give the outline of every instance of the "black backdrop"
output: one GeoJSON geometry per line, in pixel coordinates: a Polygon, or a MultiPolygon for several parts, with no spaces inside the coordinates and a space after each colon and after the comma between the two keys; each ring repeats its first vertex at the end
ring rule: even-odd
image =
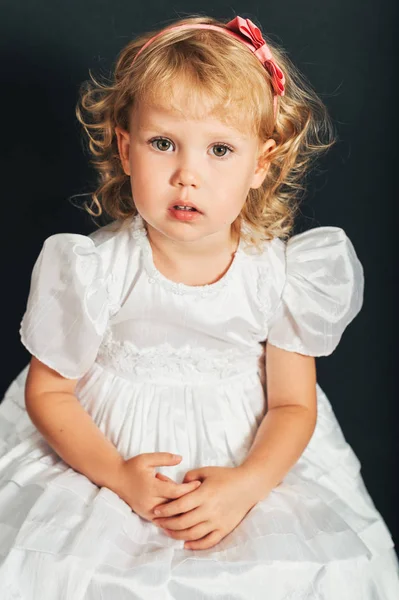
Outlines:
{"type": "Polygon", "coordinates": [[[0,267],[2,322],[2,356],[0,378],[0,398],[15,375],[26,365],[30,357],[19,341],[18,332],[28,293],[31,269],[46,236],[59,232],[89,233],[95,228],[90,219],[67,200],[71,195],[89,191],[94,186],[94,174],[84,153],[74,109],[79,83],[88,77],[88,70],[108,74],[119,50],[140,30],[151,29],[193,12],[221,18],[248,17],[260,23],[265,34],[286,47],[290,55],[326,103],[339,133],[339,141],[309,177],[308,192],[296,232],[318,225],[342,226],[350,237],[364,268],[366,283],[363,310],[346,331],[334,355],[317,360],[319,383],[328,395],[346,437],[362,463],[362,475],[376,505],[397,541],[399,534],[397,512],[399,508],[397,442],[398,393],[394,390],[396,322],[394,311],[397,300],[395,284],[395,237],[397,156],[396,95],[398,42],[394,38],[396,3],[373,0],[291,0],[260,3],[252,1],[168,2],[152,0],[142,3],[118,0],[2,0],[0,17],[1,61],[1,206],[0,267]]]}

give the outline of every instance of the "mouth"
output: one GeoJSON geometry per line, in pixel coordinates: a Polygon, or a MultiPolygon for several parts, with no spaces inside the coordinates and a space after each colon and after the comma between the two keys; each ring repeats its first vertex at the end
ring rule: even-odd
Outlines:
{"type": "Polygon", "coordinates": [[[179,211],[190,212],[197,212],[201,214],[203,214],[201,212],[193,203],[189,202],[180,202],[182,203],[178,203],[169,205],[169,210],[172,209],[179,211]]]}
{"type": "Polygon", "coordinates": [[[184,202],[180,204],[170,204],[168,208],[168,212],[170,217],[175,220],[185,223],[198,221],[204,214],[195,206],[191,203],[184,202]]]}

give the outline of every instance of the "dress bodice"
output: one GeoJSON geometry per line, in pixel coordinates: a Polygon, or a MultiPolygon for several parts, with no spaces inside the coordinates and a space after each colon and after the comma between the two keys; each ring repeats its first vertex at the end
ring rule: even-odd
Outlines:
{"type": "Polygon", "coordinates": [[[57,234],[47,239],[34,268],[28,307],[21,326],[22,341],[32,353],[47,358],[60,373],[72,378],[82,376],[94,361],[126,378],[136,380],[147,379],[190,384],[218,381],[238,374],[262,369],[262,358],[266,340],[285,349],[315,356],[329,354],[336,346],[346,326],[360,310],[363,291],[363,270],[349,239],[341,228],[320,227],[295,236],[286,242],[276,238],[263,242],[260,252],[240,242],[228,271],[215,284],[192,286],[170,281],[156,269],[145,225],[139,214],[128,223],[113,222],[88,236],[76,234],[57,234]]]}

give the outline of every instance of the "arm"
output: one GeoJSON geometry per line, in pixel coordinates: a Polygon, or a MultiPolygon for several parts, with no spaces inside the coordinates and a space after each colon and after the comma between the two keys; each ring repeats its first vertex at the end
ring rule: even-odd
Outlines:
{"type": "Polygon", "coordinates": [[[265,498],[273,488],[277,486],[301,456],[311,438],[315,428],[317,417],[316,375],[315,358],[283,350],[267,343],[266,348],[266,378],[268,405],[268,410],[259,427],[252,445],[245,459],[239,468],[249,480],[257,502],[265,498]]]}
{"type": "Polygon", "coordinates": [[[119,470],[124,460],[115,447],[103,434],[79,402],[74,393],[77,381],[63,377],[34,357],[32,357],[25,387],[25,400],[27,412],[33,423],[56,453],[72,468],[86,476],[99,487],[104,486],[116,491],[119,479],[119,470]]]}

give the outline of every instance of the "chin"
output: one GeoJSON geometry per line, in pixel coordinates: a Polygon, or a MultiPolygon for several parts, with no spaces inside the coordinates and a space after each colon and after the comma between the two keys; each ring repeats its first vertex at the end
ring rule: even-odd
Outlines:
{"type": "Polygon", "coordinates": [[[183,222],[174,220],[167,216],[162,216],[158,218],[153,218],[149,215],[147,216],[139,211],[143,219],[151,228],[167,238],[178,241],[193,241],[202,237],[200,230],[197,223],[183,222]]]}

